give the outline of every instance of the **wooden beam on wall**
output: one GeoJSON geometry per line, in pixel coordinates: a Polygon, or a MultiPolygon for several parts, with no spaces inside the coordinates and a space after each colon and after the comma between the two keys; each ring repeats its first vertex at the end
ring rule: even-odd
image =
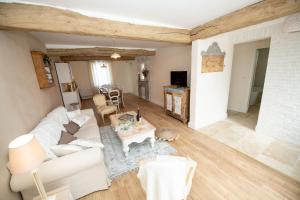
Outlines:
{"type": "Polygon", "coordinates": [[[154,51],[147,50],[141,49],[126,49],[112,48],[100,47],[96,47],[94,48],[84,48],[64,49],[47,49],[47,55],[52,56],[110,56],[113,52],[119,53],[122,57],[125,56],[133,57],[140,56],[154,56],[156,52],[154,51]]]}
{"type": "Polygon", "coordinates": [[[74,61],[82,61],[99,60],[105,60],[116,61],[120,61],[135,60],[135,57],[127,56],[122,56],[122,57],[117,59],[113,59],[109,56],[60,56],[61,61],[65,62],[74,61]]]}
{"type": "Polygon", "coordinates": [[[202,39],[217,35],[223,33],[235,30],[267,21],[295,13],[300,11],[300,0],[265,0],[246,7],[233,12],[227,15],[223,16],[192,29],[191,34],[191,39],[194,40],[198,39],[202,39]]]}
{"type": "Polygon", "coordinates": [[[17,3],[0,3],[0,29],[18,30],[37,31],[71,34],[97,36],[106,36],[124,38],[167,42],[187,44],[191,44],[190,35],[190,30],[146,25],[141,25],[98,18],[85,16],[76,12],[56,8],[47,6],[33,5],[17,3]]]}

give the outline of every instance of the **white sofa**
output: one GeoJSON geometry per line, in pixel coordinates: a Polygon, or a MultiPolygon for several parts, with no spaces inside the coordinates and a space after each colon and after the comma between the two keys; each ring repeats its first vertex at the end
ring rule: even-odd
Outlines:
{"type": "MultiPolygon", "coordinates": [[[[103,156],[103,150],[99,148],[94,147],[60,157],[53,158],[44,162],[40,165],[39,170],[46,192],[62,186],[69,186],[72,194],[75,199],[82,197],[90,193],[100,190],[108,189],[111,183],[111,181],[108,176],[103,156]]],[[[33,179],[30,173],[25,173],[27,174],[13,175],[12,174],[10,183],[11,189],[15,192],[21,192],[22,196],[24,200],[32,200],[33,197],[39,195],[34,184],[33,179]]],[[[101,141],[98,125],[92,109],[81,110],[81,112],[91,117],[87,123],[83,125],[75,135],[76,137],[86,139],[93,139],[101,141]]],[[[54,113],[48,114],[47,118],[57,118],[57,120],[61,122],[61,118],[63,107],[60,107],[55,110],[60,110],[60,114],[54,113]]]]}

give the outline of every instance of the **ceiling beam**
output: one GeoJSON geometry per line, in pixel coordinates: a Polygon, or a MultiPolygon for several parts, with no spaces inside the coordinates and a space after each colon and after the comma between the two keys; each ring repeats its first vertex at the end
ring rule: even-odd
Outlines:
{"type": "Polygon", "coordinates": [[[156,41],[189,44],[191,43],[190,36],[190,30],[146,25],[141,25],[98,18],[86,16],[72,11],[46,6],[35,5],[16,3],[0,3],[0,29],[36,31],[60,33],[95,36],[105,36],[130,39],[134,39],[156,41]]]}
{"type": "Polygon", "coordinates": [[[47,55],[52,56],[109,56],[113,53],[117,53],[121,55],[122,57],[125,56],[133,57],[140,56],[154,56],[156,52],[154,51],[147,50],[141,49],[125,49],[113,48],[99,47],[96,47],[92,48],[84,48],[64,49],[55,49],[51,48],[47,49],[47,55]]]}
{"type": "Polygon", "coordinates": [[[223,33],[235,30],[267,21],[272,20],[277,18],[295,13],[300,11],[300,0],[265,0],[249,6],[248,6],[213,20],[206,23],[195,28],[191,30],[191,39],[194,40],[198,39],[202,39],[217,35],[223,33]]]}
{"type": "Polygon", "coordinates": [[[109,56],[60,56],[61,61],[65,62],[74,61],[82,61],[99,60],[103,60],[118,61],[135,60],[135,57],[127,56],[123,56],[117,59],[113,59],[109,56]]]}

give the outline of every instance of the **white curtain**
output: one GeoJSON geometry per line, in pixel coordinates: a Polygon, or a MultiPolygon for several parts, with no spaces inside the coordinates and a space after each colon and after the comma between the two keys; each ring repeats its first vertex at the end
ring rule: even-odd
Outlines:
{"type": "Polygon", "coordinates": [[[113,81],[112,80],[111,63],[106,61],[90,61],[90,70],[91,74],[92,82],[94,88],[98,88],[102,86],[103,85],[112,85],[113,81]]]}

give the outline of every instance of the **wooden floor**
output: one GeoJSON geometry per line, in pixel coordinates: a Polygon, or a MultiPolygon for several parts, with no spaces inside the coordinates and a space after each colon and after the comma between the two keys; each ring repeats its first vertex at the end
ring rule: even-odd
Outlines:
{"type": "MultiPolygon", "coordinates": [[[[125,100],[126,106],[125,110],[136,110],[138,105],[141,110],[142,116],[157,127],[168,127],[177,131],[180,135],[179,139],[171,144],[177,149],[179,155],[188,156],[197,161],[198,165],[193,181],[192,188],[188,198],[190,200],[231,199],[229,200],[252,199],[300,199],[300,183],[237,151],[190,128],[176,120],[164,114],[163,109],[155,104],[150,103],[132,95],[126,95],[125,100]]],[[[145,199],[145,194],[142,189],[136,176],[136,172],[132,172],[114,181],[110,189],[93,193],[82,198],[82,200],[141,200],[145,199]]],[[[83,107],[87,108],[92,107],[91,99],[83,101],[83,107]]]]}

